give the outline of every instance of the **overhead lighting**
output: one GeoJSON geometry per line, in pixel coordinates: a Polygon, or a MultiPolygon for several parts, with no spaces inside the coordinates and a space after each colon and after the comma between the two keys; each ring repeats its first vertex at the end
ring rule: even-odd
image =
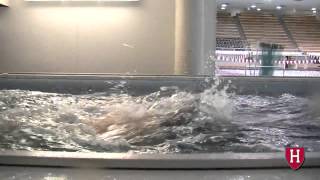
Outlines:
{"type": "Polygon", "coordinates": [[[221,10],[226,10],[226,7],[221,7],[221,10]]]}
{"type": "Polygon", "coordinates": [[[229,5],[225,3],[223,3],[225,4],[220,4],[222,5],[220,6],[225,8],[229,5]]]}
{"type": "Polygon", "coordinates": [[[318,12],[315,10],[312,11],[314,15],[315,14],[318,12]]]}
{"type": "Polygon", "coordinates": [[[261,11],[262,9],[261,8],[257,8],[257,11],[261,11]]]}
{"type": "Polygon", "coordinates": [[[254,9],[258,6],[255,5],[251,5],[250,7],[254,9]]]}
{"type": "Polygon", "coordinates": [[[315,11],[317,10],[317,8],[313,8],[310,10],[315,11]]]}
{"type": "Polygon", "coordinates": [[[283,7],[279,5],[277,6],[276,7],[277,10],[281,10],[283,7]]]}

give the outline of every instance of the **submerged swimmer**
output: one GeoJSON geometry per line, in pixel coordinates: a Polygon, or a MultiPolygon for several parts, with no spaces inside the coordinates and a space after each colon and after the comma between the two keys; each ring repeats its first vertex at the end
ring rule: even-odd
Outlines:
{"type": "Polygon", "coordinates": [[[131,131],[131,135],[136,135],[152,131],[160,126],[169,126],[180,125],[184,123],[188,123],[191,119],[191,117],[188,118],[186,115],[190,114],[196,109],[192,106],[188,106],[169,112],[161,112],[156,110],[152,108],[148,108],[140,104],[133,104],[130,106],[124,107],[120,105],[113,107],[104,117],[99,119],[91,120],[87,123],[93,127],[98,134],[103,134],[108,133],[114,135],[127,134],[128,131],[131,131]]]}
{"type": "Polygon", "coordinates": [[[126,107],[118,106],[114,107],[111,111],[102,118],[100,119],[91,120],[89,123],[92,125],[98,134],[102,134],[109,131],[114,129],[116,127],[122,126],[126,126],[131,129],[139,127],[144,126],[145,123],[150,122],[153,115],[152,111],[142,106],[132,105],[130,107],[126,107]]]}

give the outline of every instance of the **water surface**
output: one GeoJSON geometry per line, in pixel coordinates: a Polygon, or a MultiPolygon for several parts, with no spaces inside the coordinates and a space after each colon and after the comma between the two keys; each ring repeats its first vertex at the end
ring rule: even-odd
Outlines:
{"type": "Polygon", "coordinates": [[[311,99],[285,94],[276,97],[266,96],[244,95],[229,94],[224,90],[217,91],[215,87],[200,93],[193,93],[182,91],[174,87],[163,87],[160,91],[141,96],[132,96],[125,93],[96,93],[84,95],[61,94],[19,90],[0,90],[0,149],[11,150],[36,150],[94,152],[124,152],[147,153],[200,153],[223,152],[274,152],[283,151],[285,146],[303,146],[309,151],[320,151],[320,108],[316,97],[311,99]]]}

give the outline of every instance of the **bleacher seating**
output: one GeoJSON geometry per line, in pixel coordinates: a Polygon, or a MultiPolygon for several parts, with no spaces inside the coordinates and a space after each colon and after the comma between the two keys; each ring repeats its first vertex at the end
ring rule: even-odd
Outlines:
{"type": "Polygon", "coordinates": [[[320,67],[320,57],[315,55],[320,52],[320,21],[314,16],[310,16],[306,15],[302,16],[298,16],[288,15],[281,17],[273,12],[266,12],[262,13],[256,12],[242,12],[240,15],[233,17],[226,13],[218,13],[217,34],[216,40],[217,44],[217,50],[227,50],[240,51],[227,54],[230,52],[218,52],[216,65],[221,69],[245,70],[246,73],[249,68],[259,69],[261,65],[262,61],[258,56],[253,55],[249,59],[251,53],[258,48],[259,43],[270,43],[282,45],[285,52],[274,60],[274,66],[280,68],[283,72],[292,70],[301,72],[308,71],[319,71],[320,67]]]}
{"type": "Polygon", "coordinates": [[[230,16],[230,14],[226,13],[218,13],[217,18],[217,37],[220,38],[240,38],[240,35],[238,26],[234,18],[235,17],[230,16]]]}
{"type": "Polygon", "coordinates": [[[245,42],[240,38],[219,38],[219,36],[216,40],[217,44],[217,50],[231,49],[240,50],[246,49],[245,48],[245,42]]]}
{"type": "Polygon", "coordinates": [[[246,44],[247,44],[245,40],[241,38],[238,24],[237,23],[235,17],[233,17],[228,13],[219,12],[217,16],[217,49],[242,49],[246,48],[246,44]]]}
{"type": "Polygon", "coordinates": [[[245,13],[241,13],[239,17],[243,29],[246,37],[249,44],[252,49],[257,49],[258,47],[258,43],[260,42],[271,43],[282,45],[285,51],[297,51],[297,49],[293,42],[289,39],[288,35],[285,31],[283,26],[280,22],[277,16],[272,14],[268,14],[254,13],[247,12],[245,13]]]}
{"type": "Polygon", "coordinates": [[[315,18],[317,17],[313,16],[286,16],[282,19],[284,19],[286,25],[290,31],[299,47],[302,51],[307,52],[320,52],[320,21],[315,18]]]}
{"type": "Polygon", "coordinates": [[[314,16],[298,16],[288,15],[283,17],[283,21],[281,21],[277,15],[270,13],[243,12],[237,17],[233,17],[229,14],[224,12],[219,12],[217,18],[217,49],[233,49],[237,50],[250,48],[250,49],[254,50],[258,48],[260,42],[271,43],[282,45],[285,51],[297,52],[299,51],[320,53],[320,21],[314,16]],[[236,22],[240,21],[240,25],[236,22]],[[292,34],[290,37],[288,33],[292,34]]]}

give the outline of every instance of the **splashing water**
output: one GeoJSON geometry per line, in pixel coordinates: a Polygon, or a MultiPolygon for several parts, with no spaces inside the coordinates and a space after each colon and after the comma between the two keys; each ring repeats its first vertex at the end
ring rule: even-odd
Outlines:
{"type": "MultiPolygon", "coordinates": [[[[0,148],[14,150],[48,150],[52,151],[113,152],[162,153],[180,153],[241,152],[267,152],[282,151],[285,146],[298,144],[306,147],[308,151],[320,151],[320,116],[311,106],[310,100],[286,94],[279,97],[269,97],[236,95],[227,92],[228,87],[218,88],[219,82],[201,93],[192,93],[180,90],[176,87],[163,87],[157,92],[151,94],[139,96],[132,96],[122,91],[118,93],[98,93],[83,95],[62,94],[17,90],[0,90],[0,148]]],[[[122,88],[126,84],[122,82],[114,89],[122,88]]]]}

